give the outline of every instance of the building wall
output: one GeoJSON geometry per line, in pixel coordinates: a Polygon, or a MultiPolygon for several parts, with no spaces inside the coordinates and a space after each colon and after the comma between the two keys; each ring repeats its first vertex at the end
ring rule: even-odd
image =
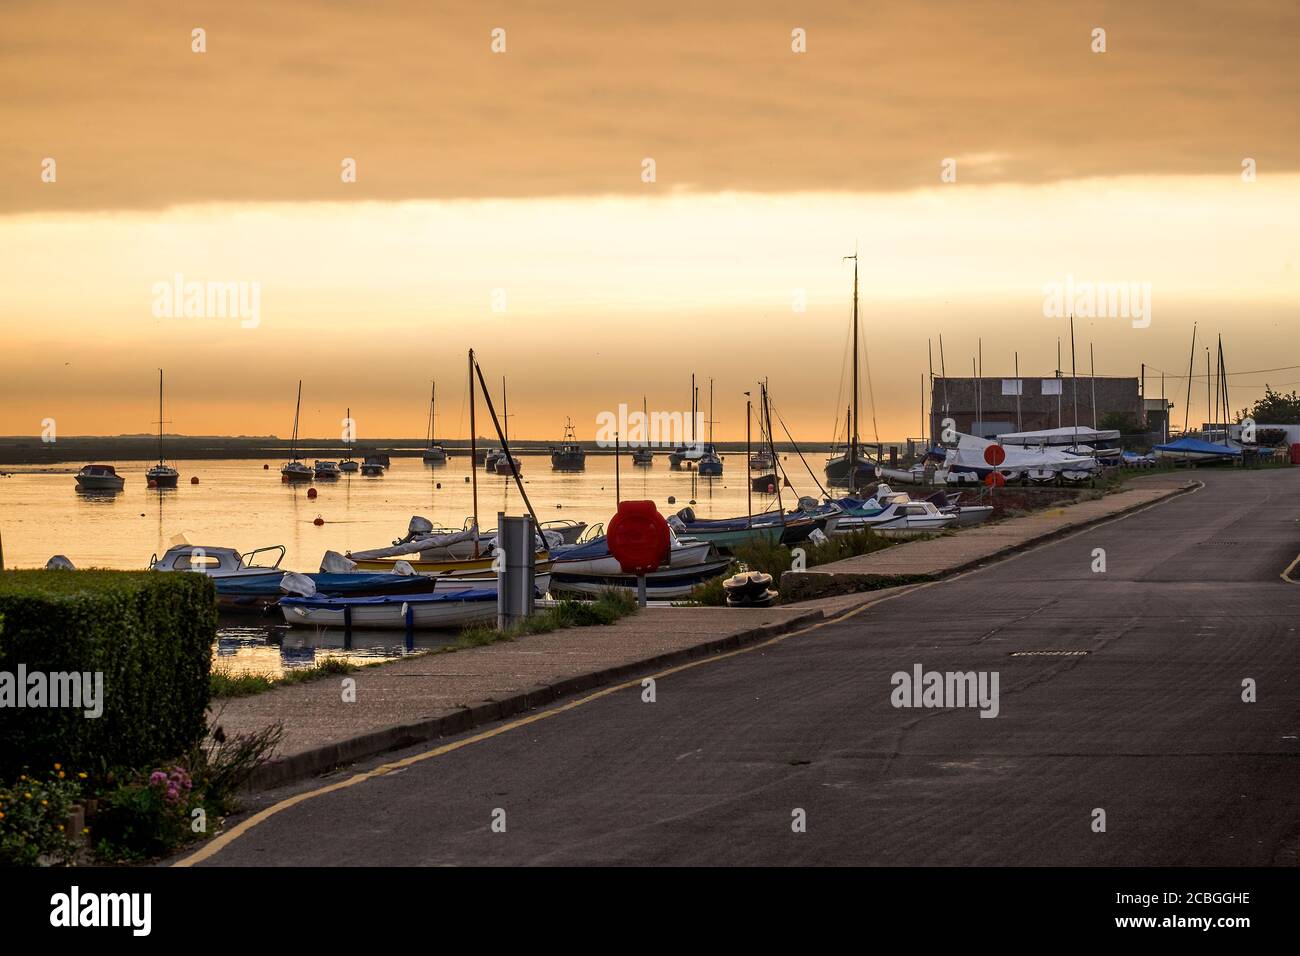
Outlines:
{"type": "MultiPolygon", "coordinates": [[[[931,396],[933,433],[937,437],[942,431],[942,418],[953,417],[958,431],[990,437],[1010,431],[1031,431],[1075,424],[1075,380],[1068,376],[1058,379],[1053,376],[1010,378],[995,377],[973,378],[943,378],[936,375],[931,396]],[[1020,384],[1019,411],[1019,429],[1017,425],[1017,398],[1014,391],[1017,380],[1020,384]],[[1053,385],[1060,385],[1060,396],[1050,392],[1053,385]],[[977,397],[981,413],[976,421],[977,397]]],[[[1127,414],[1141,424],[1146,418],[1137,378],[1105,377],[1090,378],[1081,376],[1077,379],[1078,423],[1091,427],[1094,419],[1093,396],[1095,383],[1096,421],[1114,412],[1127,414]]]]}

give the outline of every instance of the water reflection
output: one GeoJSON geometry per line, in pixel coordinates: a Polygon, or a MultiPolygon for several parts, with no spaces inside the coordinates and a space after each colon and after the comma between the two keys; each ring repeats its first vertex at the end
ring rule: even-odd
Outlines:
{"type": "Polygon", "coordinates": [[[274,618],[258,619],[223,615],[220,620],[212,667],[233,674],[252,674],[275,678],[289,671],[313,666],[327,659],[341,659],[357,665],[398,659],[409,654],[444,646],[454,642],[457,636],[455,632],[416,632],[409,643],[402,631],[370,631],[354,629],[349,633],[340,628],[292,628],[274,618]]]}

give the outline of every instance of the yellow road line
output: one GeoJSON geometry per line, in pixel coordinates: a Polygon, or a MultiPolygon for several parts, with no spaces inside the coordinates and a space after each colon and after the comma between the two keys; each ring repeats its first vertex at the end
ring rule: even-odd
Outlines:
{"type": "Polygon", "coordinates": [[[311,799],[342,790],[426,760],[440,756],[519,728],[562,714],[596,700],[633,687],[640,687],[643,680],[650,678],[657,680],[689,669],[774,645],[792,637],[805,634],[833,623],[839,623],[871,607],[907,593],[942,582],[936,581],[903,587],[894,593],[862,604],[842,614],[758,643],[681,664],[656,673],[635,678],[600,690],[580,699],[518,719],[464,739],[443,745],[354,775],[346,779],[289,797],[262,810],[214,838],[191,855],[171,865],[177,867],[188,867],[210,858],[250,830],[278,813],[311,799]]]}
{"type": "MultiPolygon", "coordinates": [[[[267,807],[214,838],[194,853],[171,865],[177,867],[188,867],[211,858],[235,840],[274,815],[306,801],[351,787],[423,761],[441,756],[510,731],[553,717],[623,690],[641,686],[641,682],[648,678],[657,680],[683,671],[768,647],[826,626],[844,621],[867,609],[906,594],[963,577],[985,569],[978,568],[938,580],[900,587],[892,593],[863,603],[839,615],[764,641],[719,654],[705,657],[599,690],[585,697],[501,725],[461,740],[450,743],[386,764],[319,788],[294,795],[267,807]]],[[[1098,522],[1076,532],[994,561],[1000,563],[1094,530],[1106,524],[1125,519],[1178,497],[1171,496],[1110,519],[1098,522]]]]}

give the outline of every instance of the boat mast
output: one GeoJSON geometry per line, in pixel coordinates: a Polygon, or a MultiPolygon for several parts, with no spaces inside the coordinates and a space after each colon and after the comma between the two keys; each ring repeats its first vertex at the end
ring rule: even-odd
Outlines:
{"type": "Polygon", "coordinates": [[[767,380],[765,378],[761,384],[762,408],[762,420],[765,424],[767,433],[769,451],[773,462],[773,475],[778,507],[778,511],[782,517],[782,527],[786,524],[781,492],[783,476],[775,450],[770,415],[767,380]]]}
{"type": "Polygon", "coordinates": [[[1097,413],[1095,383],[1095,358],[1093,348],[1093,343],[1090,342],[1090,371],[1093,421],[1092,426],[1095,432],[1098,426],[1097,421],[1097,413]]]}
{"type": "Polygon", "coordinates": [[[710,401],[709,442],[711,446],[714,441],[713,429],[714,421],[712,418],[714,411],[714,406],[713,402],[714,392],[713,386],[714,382],[713,378],[710,378],[710,401]]]}
{"type": "Polygon", "coordinates": [[[160,367],[159,372],[159,429],[158,442],[159,466],[163,466],[163,371],[160,367]]]}
{"type": "MultiPolygon", "coordinates": [[[[855,253],[850,257],[854,262],[854,279],[852,313],[852,382],[850,444],[848,464],[848,488],[853,491],[856,487],[856,473],[858,437],[859,404],[859,358],[858,273],[858,253],[855,246],[855,253]]],[[[764,407],[766,410],[766,386],[764,386],[764,407]]]]}
{"type": "MultiPolygon", "coordinates": [[[[746,409],[747,418],[746,423],[746,462],[751,461],[751,436],[752,402],[749,391],[745,392],[747,398],[746,409]]],[[[753,479],[748,474],[748,464],[747,467],[747,528],[752,529],[752,495],[753,479]]]]}
{"type": "Polygon", "coordinates": [[[1077,447],[1078,441],[1078,409],[1077,386],[1077,370],[1073,318],[1071,312],[1070,319],[1071,353],[1072,357],[1072,386],[1074,410],[1074,443],[1077,447]]]}
{"type": "Polygon", "coordinates": [[[508,443],[508,402],[506,390],[506,380],[504,375],[502,379],[503,395],[503,409],[502,413],[503,425],[503,446],[508,443]]]}
{"type": "Polygon", "coordinates": [[[1231,414],[1228,396],[1228,387],[1226,365],[1222,347],[1222,338],[1220,334],[1219,339],[1219,362],[1222,387],[1221,392],[1224,415],[1225,433],[1225,447],[1228,446],[1228,424],[1231,419],[1231,414]]]}
{"type": "Polygon", "coordinates": [[[298,460],[297,449],[297,444],[299,425],[299,419],[301,400],[301,395],[302,379],[298,384],[298,390],[293,431],[291,441],[291,461],[295,462],[298,460]]]}
{"type": "Polygon", "coordinates": [[[1185,403],[1185,417],[1183,434],[1186,435],[1189,424],[1190,404],[1195,346],[1196,342],[1197,325],[1194,321],[1191,350],[1189,354],[1189,370],[1187,380],[1187,395],[1185,403]]]}
{"type": "Polygon", "coordinates": [[[432,386],[430,407],[426,439],[426,448],[432,448],[434,414],[434,399],[436,395],[436,383],[431,383],[432,386]]]}
{"type": "Polygon", "coordinates": [[[477,463],[476,444],[474,366],[474,353],[472,348],[468,350],[470,442],[471,446],[470,467],[472,486],[472,526],[475,558],[479,557],[478,514],[477,463]]]}

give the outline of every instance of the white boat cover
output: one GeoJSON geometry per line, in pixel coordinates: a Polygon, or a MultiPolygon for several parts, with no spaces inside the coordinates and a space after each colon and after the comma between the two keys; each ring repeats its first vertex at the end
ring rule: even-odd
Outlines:
{"type": "Polygon", "coordinates": [[[1083,426],[1068,426],[1059,428],[1001,434],[997,439],[1004,445],[1029,446],[1045,445],[1050,446],[1067,446],[1090,445],[1119,440],[1120,432],[1116,430],[1099,430],[1083,426]]]}
{"type": "Polygon", "coordinates": [[[313,596],[316,592],[315,584],[309,576],[295,572],[288,572],[282,578],[279,585],[280,590],[285,593],[307,597],[313,596]]]}
{"type": "Polygon", "coordinates": [[[356,570],[357,566],[356,562],[335,551],[326,550],[320,566],[320,571],[327,573],[348,573],[356,570]]]}
{"type": "MultiPolygon", "coordinates": [[[[1044,469],[1054,471],[1072,470],[1091,471],[1098,467],[1094,457],[1073,454],[1057,449],[1045,447],[1004,447],[1005,458],[998,470],[1021,470],[1044,469]]],[[[984,458],[984,450],[996,442],[960,433],[958,448],[949,450],[944,465],[951,471],[975,470],[988,471],[991,467],[984,458]]]]}

